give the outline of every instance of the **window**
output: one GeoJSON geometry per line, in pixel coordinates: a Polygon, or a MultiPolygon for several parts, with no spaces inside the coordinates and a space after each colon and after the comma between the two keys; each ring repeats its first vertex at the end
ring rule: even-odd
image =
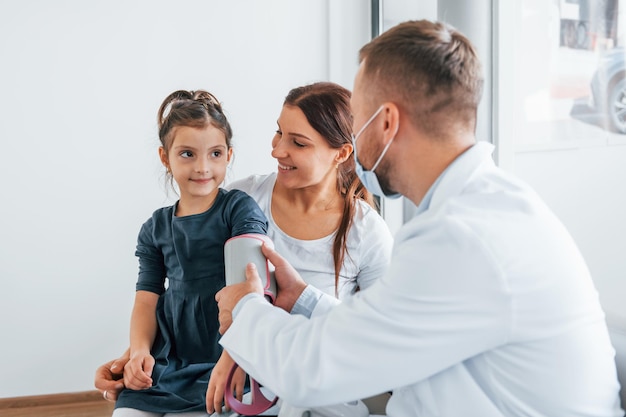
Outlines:
{"type": "Polygon", "coordinates": [[[525,180],[539,193],[570,231],[586,259],[608,317],[624,314],[622,306],[626,290],[626,255],[626,219],[623,208],[626,203],[626,117],[626,83],[624,75],[623,30],[620,16],[626,11],[626,0],[579,1],[555,0],[523,0],[518,2],[499,2],[495,12],[494,62],[496,66],[494,120],[496,127],[495,134],[499,164],[525,180]]]}

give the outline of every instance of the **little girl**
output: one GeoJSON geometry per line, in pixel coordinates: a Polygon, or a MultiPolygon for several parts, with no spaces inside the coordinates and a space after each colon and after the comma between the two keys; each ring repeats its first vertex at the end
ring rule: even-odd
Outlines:
{"type": "Polygon", "coordinates": [[[222,352],[218,342],[218,311],[214,296],[225,284],[223,249],[225,241],[231,237],[247,233],[267,233],[267,219],[254,200],[245,193],[237,190],[227,191],[221,188],[232,153],[231,141],[232,131],[217,99],[207,91],[176,91],[165,99],[158,112],[159,140],[159,155],[170,181],[176,181],[180,199],[172,206],[158,209],[143,225],[139,234],[136,253],[139,259],[139,273],[130,331],[130,360],[123,370],[144,382],[144,386],[127,386],[117,400],[113,417],[161,416],[167,413],[194,412],[205,416],[205,395],[210,375],[222,352]]]}

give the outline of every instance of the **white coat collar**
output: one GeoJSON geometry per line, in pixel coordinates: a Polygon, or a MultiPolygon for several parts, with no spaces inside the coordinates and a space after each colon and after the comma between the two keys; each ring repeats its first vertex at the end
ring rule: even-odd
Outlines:
{"type": "Polygon", "coordinates": [[[446,168],[432,185],[418,206],[416,212],[417,215],[431,209],[435,209],[442,204],[451,196],[459,194],[478,167],[484,163],[494,165],[491,155],[494,149],[493,145],[483,141],[479,141],[460,155],[446,168]]]}

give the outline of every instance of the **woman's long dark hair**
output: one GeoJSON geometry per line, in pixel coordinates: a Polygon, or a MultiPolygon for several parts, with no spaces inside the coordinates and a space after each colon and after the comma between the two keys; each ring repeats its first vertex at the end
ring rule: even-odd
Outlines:
{"type": "MultiPolygon", "coordinates": [[[[292,89],[285,99],[284,104],[297,107],[303,112],[309,123],[328,143],[332,148],[339,148],[345,144],[351,143],[352,121],[350,106],[351,92],[338,84],[327,82],[320,82],[292,89]]],[[[340,224],[335,234],[332,250],[334,259],[335,279],[335,294],[338,295],[339,274],[347,253],[347,235],[351,227],[356,208],[356,198],[360,199],[375,207],[372,195],[366,189],[357,176],[353,157],[349,157],[337,167],[337,189],[344,199],[344,208],[340,224]]]]}

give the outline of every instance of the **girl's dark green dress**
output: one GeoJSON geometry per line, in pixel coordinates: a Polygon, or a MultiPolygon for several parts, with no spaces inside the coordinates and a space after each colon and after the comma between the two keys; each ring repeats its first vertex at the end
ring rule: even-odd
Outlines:
{"type": "Polygon", "coordinates": [[[151,352],[156,361],[152,376],[153,386],[149,389],[138,391],[124,389],[116,402],[116,408],[126,407],[153,412],[181,412],[205,410],[205,396],[211,371],[220,355],[218,313],[217,305],[214,296],[225,285],[223,248],[225,241],[231,237],[247,233],[267,234],[267,219],[254,200],[244,192],[237,190],[227,191],[220,189],[215,202],[209,210],[200,214],[183,217],[174,217],[176,205],[159,209],[143,224],[138,239],[136,254],[139,259],[139,275],[136,289],[153,292],[160,295],[156,311],[158,330],[151,352]]]}

